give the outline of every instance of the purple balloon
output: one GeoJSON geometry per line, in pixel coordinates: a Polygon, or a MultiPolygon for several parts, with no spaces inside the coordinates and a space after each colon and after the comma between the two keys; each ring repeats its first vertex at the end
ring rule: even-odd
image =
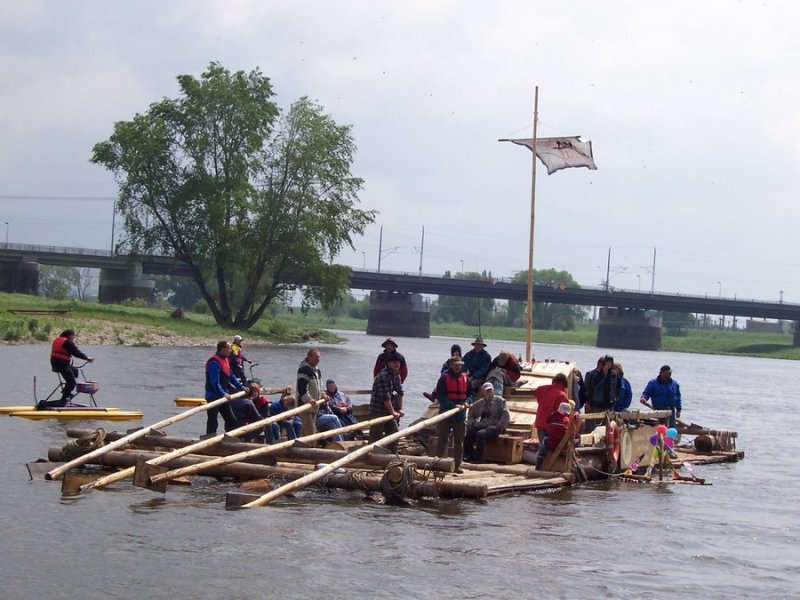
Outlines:
{"type": "Polygon", "coordinates": [[[653,444],[653,446],[657,445],[659,437],[658,434],[654,434],[650,436],[649,440],[652,446],[653,444]]]}

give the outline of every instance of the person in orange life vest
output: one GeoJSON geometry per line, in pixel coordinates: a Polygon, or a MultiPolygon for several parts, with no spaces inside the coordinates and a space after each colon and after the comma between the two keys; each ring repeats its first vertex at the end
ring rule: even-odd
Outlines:
{"type": "MultiPolygon", "coordinates": [[[[217,352],[208,358],[205,364],[205,398],[208,402],[224,397],[230,400],[232,393],[237,390],[244,391],[245,389],[241,382],[231,373],[229,358],[231,351],[231,344],[223,339],[217,343],[217,352]]],[[[222,414],[226,431],[236,428],[237,424],[236,417],[229,403],[225,403],[217,407],[207,410],[207,419],[206,434],[215,434],[218,427],[218,416],[222,414]]]]}
{"type": "Polygon", "coordinates": [[[558,407],[561,403],[568,402],[568,398],[566,391],[568,384],[567,377],[562,373],[558,373],[552,378],[552,383],[548,385],[540,386],[534,390],[534,394],[537,400],[538,405],[534,425],[536,429],[538,439],[541,445],[546,433],[547,420],[558,407]]]}
{"type": "Polygon", "coordinates": [[[378,355],[373,370],[373,377],[377,377],[378,373],[386,367],[387,363],[387,357],[391,355],[399,357],[400,361],[400,368],[399,372],[401,383],[404,382],[408,375],[408,369],[404,356],[397,351],[398,345],[392,338],[388,338],[380,345],[385,349],[378,355]]]}
{"type": "Polygon", "coordinates": [[[554,411],[548,416],[545,429],[546,433],[544,439],[539,441],[539,449],[537,455],[537,469],[541,466],[548,453],[555,451],[562,440],[567,430],[569,423],[572,408],[568,402],[563,402],[558,405],[558,409],[554,411]]]}
{"type": "Polygon", "coordinates": [[[90,362],[95,360],[82,352],[75,344],[76,333],[71,329],[66,329],[52,342],[50,360],[52,371],[59,373],[65,380],[60,400],[48,402],[40,401],[37,405],[37,409],[42,409],[65,406],[71,398],[76,385],[76,378],[79,372],[77,368],[72,365],[72,356],[90,362]]]}
{"type": "MultiPolygon", "coordinates": [[[[459,344],[452,344],[450,352],[450,357],[455,357],[462,358],[462,350],[459,344]]],[[[432,392],[423,392],[423,396],[431,402],[436,401],[437,397],[436,387],[435,386],[432,392]]],[[[440,375],[445,372],[448,368],[448,358],[443,364],[440,371],[440,375]]]]}
{"type": "Polygon", "coordinates": [[[511,380],[515,382],[521,377],[521,368],[516,357],[505,350],[500,350],[502,351],[491,361],[489,372],[497,368],[504,370],[511,380]]]}
{"type": "MultiPolygon", "coordinates": [[[[459,357],[451,357],[448,362],[448,368],[441,376],[437,384],[437,393],[440,414],[459,406],[465,406],[471,403],[473,398],[473,393],[466,374],[461,371],[464,363],[459,357]]],[[[437,442],[436,455],[444,458],[451,430],[453,435],[453,455],[456,473],[462,473],[461,466],[463,458],[465,431],[466,409],[465,409],[442,421],[437,424],[437,442]]]]}

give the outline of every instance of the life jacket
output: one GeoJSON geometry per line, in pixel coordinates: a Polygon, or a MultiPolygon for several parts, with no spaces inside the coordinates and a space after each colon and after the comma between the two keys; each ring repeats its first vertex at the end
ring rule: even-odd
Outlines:
{"type": "Polygon", "coordinates": [[[50,359],[57,359],[69,361],[71,360],[71,355],[64,347],[67,341],[68,343],[68,338],[59,336],[52,341],[51,354],[50,359]]]}
{"type": "Polygon", "coordinates": [[[443,374],[446,387],[447,398],[453,402],[464,402],[467,398],[467,388],[468,384],[466,374],[460,373],[454,378],[454,373],[448,370],[443,374]]]}
{"type": "Polygon", "coordinates": [[[206,391],[214,391],[214,389],[209,378],[208,366],[211,361],[216,361],[220,366],[221,373],[220,384],[223,389],[227,388],[231,372],[230,363],[218,354],[214,353],[206,362],[205,367],[206,391]]]}

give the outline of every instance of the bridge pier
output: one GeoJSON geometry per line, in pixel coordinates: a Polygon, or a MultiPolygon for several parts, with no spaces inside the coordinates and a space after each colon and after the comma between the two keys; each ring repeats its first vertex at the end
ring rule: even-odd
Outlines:
{"type": "Polygon", "coordinates": [[[402,292],[371,291],[370,295],[367,334],[373,335],[390,336],[417,337],[430,338],[430,306],[424,302],[422,295],[402,292]]]}
{"type": "Polygon", "coordinates": [[[795,321],[794,324],[793,345],[796,346],[800,346],[800,321],[795,321]]]}
{"type": "Polygon", "coordinates": [[[643,350],[661,350],[661,317],[649,311],[633,309],[607,308],[600,308],[600,315],[598,323],[597,346],[601,347],[643,350]]]}
{"type": "Polygon", "coordinates": [[[38,295],[39,275],[40,266],[38,260],[27,258],[20,258],[19,260],[10,262],[0,262],[0,291],[11,293],[19,293],[33,295],[38,295]]]}
{"type": "Polygon", "coordinates": [[[154,296],[155,280],[143,275],[142,264],[137,262],[123,270],[119,269],[101,268],[99,278],[98,302],[107,304],[120,303],[126,300],[139,298],[152,303],[154,296]]]}

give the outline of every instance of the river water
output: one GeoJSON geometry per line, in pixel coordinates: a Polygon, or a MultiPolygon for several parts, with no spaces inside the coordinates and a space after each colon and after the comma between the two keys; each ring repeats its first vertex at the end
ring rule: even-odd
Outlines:
{"type": "MultiPolygon", "coordinates": [[[[796,456],[800,363],[788,361],[637,351],[615,351],[634,389],[634,399],[663,362],[670,364],[684,396],[683,418],[706,426],[739,430],[738,447],[747,453],[740,463],[695,467],[713,486],[629,484],[615,481],[592,483],[557,491],[475,501],[422,501],[411,507],[393,507],[363,501],[361,493],[310,489],[263,508],[230,512],[224,510],[224,496],[232,485],[198,477],[190,488],[172,486],[164,496],[124,483],[76,497],[61,497],[58,482],[29,481],[24,463],[46,456],[48,446],[64,444],[66,427],[125,429],[136,423],[65,423],[0,417],[2,550],[0,554],[1,598],[319,598],[323,597],[582,598],[787,598],[800,596],[798,567],[800,528],[796,456]]],[[[203,364],[211,348],[83,347],[98,360],[89,367],[89,377],[100,382],[99,403],[144,410],[147,425],[176,414],[173,397],[202,395],[203,364]]],[[[406,385],[406,424],[421,414],[427,403],[420,393],[431,388],[452,342],[469,350],[469,340],[397,338],[411,370],[406,385]]],[[[382,338],[346,331],[347,344],[322,347],[321,370],[344,388],[369,388],[371,368],[382,338]]],[[[38,374],[40,388],[52,382],[46,346],[1,346],[0,362],[6,388],[2,404],[32,403],[32,378],[38,374]]],[[[245,347],[250,358],[260,363],[254,372],[269,385],[292,385],[305,346],[245,347]]],[[[576,361],[583,372],[593,366],[602,349],[533,344],[536,357],[576,361]]],[[[169,427],[169,435],[195,436],[204,432],[205,416],[199,415],[169,427]]],[[[521,354],[522,344],[486,340],[493,356],[503,348],[521,354]]]]}

